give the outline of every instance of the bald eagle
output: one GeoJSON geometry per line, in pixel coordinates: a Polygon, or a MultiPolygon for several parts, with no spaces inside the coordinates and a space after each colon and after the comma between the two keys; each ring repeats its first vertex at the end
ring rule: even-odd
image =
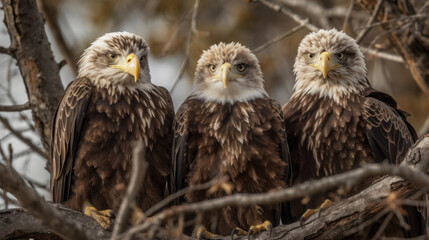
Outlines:
{"type": "Polygon", "coordinates": [[[50,157],[52,161],[51,184],[51,197],[54,202],[61,203],[92,217],[104,228],[109,228],[112,211],[118,210],[131,174],[133,148],[137,142],[143,142],[146,147],[146,158],[149,163],[147,174],[137,196],[138,208],[144,211],[162,199],[170,169],[172,138],[172,123],[174,119],[174,111],[171,98],[167,90],[151,83],[148,61],[149,47],[141,37],[127,32],[117,32],[106,34],[97,39],[84,52],[79,62],[78,76],[67,88],[53,119],[50,157]]]}
{"type": "MultiPolygon", "coordinates": [[[[355,41],[344,33],[333,29],[320,31],[308,34],[300,43],[294,66],[296,81],[291,99],[283,107],[283,114],[287,128],[288,140],[290,148],[294,175],[292,180],[293,184],[344,172],[357,167],[363,163],[381,162],[386,160],[394,164],[400,164],[407,151],[416,139],[416,132],[406,119],[406,113],[398,109],[395,100],[390,96],[372,88],[367,78],[366,67],[363,55],[355,41]]],[[[291,210],[292,220],[297,220],[306,209],[318,206],[327,198],[328,194],[323,194],[312,197],[308,205],[297,202],[292,202],[291,210]]],[[[375,179],[369,179],[353,189],[345,195],[354,194],[375,179]]]]}
{"type": "MultiPolygon", "coordinates": [[[[283,119],[281,113],[281,106],[274,100],[269,98],[263,86],[263,76],[256,56],[247,48],[238,43],[220,43],[203,52],[197,64],[192,92],[178,110],[173,126],[174,132],[171,186],[173,192],[188,186],[193,186],[207,182],[218,176],[228,176],[233,189],[232,193],[259,193],[284,188],[289,166],[289,155],[283,119]]],[[[267,206],[253,205],[248,207],[226,207],[220,210],[205,212],[202,218],[202,226],[217,234],[225,235],[230,234],[232,230],[245,229],[262,224],[267,220],[275,225],[279,223],[279,205],[267,206]]],[[[189,202],[195,202],[225,196],[227,192],[220,188],[216,191],[203,190],[190,192],[186,194],[184,201],[189,202]]],[[[249,234],[257,231],[252,229],[249,234]]],[[[247,234],[246,230],[239,233],[247,234]]],[[[265,227],[270,227],[268,222],[265,227]]],[[[197,232],[198,237],[202,236],[197,232]]]]}

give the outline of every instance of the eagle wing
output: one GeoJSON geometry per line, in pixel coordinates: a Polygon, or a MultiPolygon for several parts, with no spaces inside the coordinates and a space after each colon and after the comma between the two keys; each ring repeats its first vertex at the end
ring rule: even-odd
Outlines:
{"type": "MultiPolygon", "coordinates": [[[[280,156],[282,160],[286,163],[284,171],[284,179],[286,183],[286,187],[291,186],[292,174],[292,163],[289,149],[287,136],[286,132],[285,123],[283,116],[282,109],[278,102],[271,100],[272,104],[271,104],[274,111],[275,111],[276,117],[278,117],[281,123],[281,127],[280,131],[282,138],[282,140],[279,147],[280,151],[280,156]]],[[[277,225],[280,221],[281,218],[284,223],[290,219],[290,209],[289,202],[282,202],[280,205],[280,211],[275,212],[274,215],[276,219],[277,225]]]]}
{"type": "MultiPolygon", "coordinates": [[[[185,187],[185,179],[189,166],[187,152],[188,135],[189,119],[189,110],[188,101],[186,100],[180,107],[177,112],[173,124],[173,130],[174,134],[172,152],[172,163],[169,184],[170,193],[174,193],[181,189],[185,187]]],[[[183,200],[183,197],[175,202],[176,205],[180,204],[183,200]]]]}
{"type": "Polygon", "coordinates": [[[395,100],[390,96],[384,93],[372,89],[367,92],[364,107],[364,116],[366,120],[366,129],[367,139],[377,161],[378,162],[388,159],[390,163],[400,164],[407,151],[415,141],[417,138],[416,132],[406,119],[406,113],[398,109],[395,100]]]}
{"type": "Polygon", "coordinates": [[[275,117],[279,119],[277,120],[282,123],[280,130],[281,136],[282,136],[282,140],[279,147],[280,151],[280,156],[282,160],[286,163],[284,174],[285,181],[288,186],[290,186],[290,181],[292,177],[292,166],[291,168],[292,163],[289,149],[287,136],[286,131],[284,118],[283,117],[282,108],[278,102],[274,100],[271,100],[271,105],[275,114],[274,118],[275,117]]]}
{"type": "Polygon", "coordinates": [[[52,163],[51,180],[51,193],[52,201],[58,203],[63,203],[68,200],[71,191],[71,187],[73,172],[73,163],[76,151],[79,144],[80,132],[85,118],[85,114],[91,94],[92,85],[87,78],[78,78],[69,84],[61,101],[54,115],[51,134],[51,146],[50,155],[52,163]]]}

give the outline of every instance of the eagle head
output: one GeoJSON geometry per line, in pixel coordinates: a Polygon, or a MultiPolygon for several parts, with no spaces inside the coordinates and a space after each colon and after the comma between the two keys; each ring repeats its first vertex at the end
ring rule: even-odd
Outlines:
{"type": "Polygon", "coordinates": [[[150,74],[148,62],[149,47],[143,38],[134,34],[126,32],[112,32],[104,35],[95,40],[83,53],[78,64],[78,77],[87,77],[96,87],[106,87],[116,89],[133,88],[140,84],[150,82],[150,74]]]}
{"type": "Polygon", "coordinates": [[[367,78],[364,57],[356,41],[342,32],[332,29],[330,30],[321,30],[308,34],[300,43],[294,66],[294,72],[296,76],[295,92],[302,93],[318,94],[322,97],[338,98],[343,95],[347,95],[351,93],[359,93],[365,90],[369,85],[367,78]]]}
{"type": "Polygon", "coordinates": [[[196,96],[207,101],[216,101],[222,103],[228,102],[233,103],[236,101],[245,101],[266,95],[263,85],[263,75],[260,68],[258,58],[247,48],[238,43],[233,42],[228,44],[222,42],[212,46],[207,50],[203,52],[197,64],[194,80],[193,93],[196,96]]]}

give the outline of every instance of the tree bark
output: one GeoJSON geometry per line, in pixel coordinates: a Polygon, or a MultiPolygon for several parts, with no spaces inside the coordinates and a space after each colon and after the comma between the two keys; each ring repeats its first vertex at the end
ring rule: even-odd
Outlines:
{"type": "Polygon", "coordinates": [[[64,91],[59,75],[59,69],[58,65],[55,61],[53,55],[44,27],[44,21],[35,0],[2,0],[4,11],[4,21],[9,33],[11,43],[10,48],[11,54],[16,60],[25,84],[26,90],[35,124],[41,138],[42,143],[46,152],[49,152],[51,125],[51,119],[64,91]]]}
{"type": "MultiPolygon", "coordinates": [[[[27,211],[22,209],[8,209],[0,211],[0,239],[30,239],[30,238],[42,240],[53,240],[62,239],[59,235],[55,234],[52,230],[42,224],[42,221],[36,218],[27,211]]],[[[106,231],[97,223],[91,218],[84,215],[80,212],[75,211],[58,204],[50,204],[54,207],[65,217],[79,223],[83,229],[93,233],[94,240],[109,239],[111,234],[109,231],[106,231]]]]}

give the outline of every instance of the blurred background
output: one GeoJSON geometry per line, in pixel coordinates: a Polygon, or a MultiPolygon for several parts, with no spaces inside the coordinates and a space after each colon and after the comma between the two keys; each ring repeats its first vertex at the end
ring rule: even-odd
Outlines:
{"type": "MultiPolygon", "coordinates": [[[[60,71],[62,82],[65,87],[75,78],[76,64],[83,50],[98,37],[107,32],[118,31],[128,31],[142,36],[148,43],[151,49],[149,64],[153,83],[163,86],[171,91],[176,111],[190,92],[196,63],[202,51],[219,42],[239,42],[253,50],[291,30],[297,30],[288,36],[256,51],[265,77],[265,86],[271,97],[277,100],[283,105],[290,97],[294,84],[293,65],[298,45],[302,39],[309,31],[307,27],[295,28],[300,25],[290,17],[260,2],[237,0],[148,0],[144,1],[132,0],[39,0],[39,7],[46,20],[45,27],[57,62],[64,60],[68,62],[60,71]]],[[[394,57],[382,57],[372,54],[366,54],[369,80],[375,88],[392,95],[398,102],[400,107],[411,114],[409,121],[419,131],[429,114],[429,105],[428,96],[421,91],[406,66],[395,52],[386,45],[386,34],[375,24],[360,44],[365,47],[382,51],[394,57]]],[[[0,145],[3,152],[13,151],[13,166],[34,185],[45,198],[49,200],[49,174],[45,169],[46,158],[34,152],[34,147],[43,149],[32,122],[31,111],[18,112],[0,112],[0,145]],[[12,128],[35,146],[25,143],[12,132],[12,128]]],[[[280,3],[293,13],[320,28],[331,28],[344,29],[350,36],[355,37],[364,29],[371,15],[355,1],[278,0],[269,2],[280,3]]],[[[0,105],[21,104],[27,102],[26,90],[15,61],[7,55],[0,55],[0,105]]],[[[9,47],[10,41],[6,26],[2,23],[0,27],[0,46],[9,47]]],[[[417,0],[412,3],[419,8],[427,7],[427,0],[417,0]]],[[[0,202],[0,209],[11,206],[10,203],[0,202]]],[[[429,21],[425,10],[425,21],[429,21]]]]}

